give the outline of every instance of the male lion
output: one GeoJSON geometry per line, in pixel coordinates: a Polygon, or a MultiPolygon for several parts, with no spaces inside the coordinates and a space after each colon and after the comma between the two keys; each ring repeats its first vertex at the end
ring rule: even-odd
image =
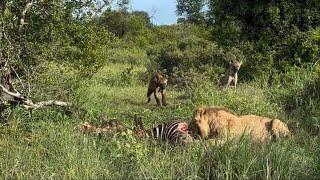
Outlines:
{"type": "Polygon", "coordinates": [[[236,60],[231,63],[230,61],[229,69],[228,67],[223,75],[222,73],[222,75],[219,82],[219,87],[222,88],[229,87],[227,86],[232,85],[236,88],[238,77],[237,73],[239,70],[242,64],[242,63],[236,60]]]}
{"type": "Polygon", "coordinates": [[[162,76],[160,72],[158,72],[151,78],[150,83],[148,89],[147,96],[148,100],[147,102],[148,104],[151,100],[151,96],[153,92],[155,98],[158,105],[159,106],[163,105],[165,106],[167,105],[166,98],[166,94],[167,80],[166,78],[162,76]],[[159,88],[158,92],[161,92],[162,98],[162,105],[160,102],[159,98],[157,96],[157,89],[159,88]]]}
{"type": "Polygon", "coordinates": [[[205,139],[216,137],[240,137],[244,134],[249,136],[251,139],[263,141],[269,139],[274,139],[279,137],[286,136],[290,135],[290,132],[286,124],[281,121],[277,119],[272,119],[264,117],[253,115],[246,115],[238,117],[237,115],[224,108],[208,107],[206,108],[200,108],[195,111],[194,116],[190,123],[190,128],[193,134],[201,137],[205,139]]]}

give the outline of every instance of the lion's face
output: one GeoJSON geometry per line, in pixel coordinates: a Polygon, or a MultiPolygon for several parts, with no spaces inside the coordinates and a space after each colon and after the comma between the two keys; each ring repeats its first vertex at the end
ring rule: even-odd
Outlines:
{"type": "Polygon", "coordinates": [[[191,133],[194,137],[198,137],[199,136],[205,139],[206,139],[209,137],[210,129],[207,117],[206,118],[205,110],[200,108],[195,113],[193,118],[190,123],[190,127],[191,133]]]}

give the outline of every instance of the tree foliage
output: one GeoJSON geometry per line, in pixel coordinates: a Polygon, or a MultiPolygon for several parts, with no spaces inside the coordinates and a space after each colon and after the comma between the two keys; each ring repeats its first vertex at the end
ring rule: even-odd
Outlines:
{"type": "Polygon", "coordinates": [[[109,31],[113,33],[117,36],[119,37],[123,37],[128,33],[133,33],[134,35],[141,30],[151,27],[151,23],[149,15],[145,12],[141,11],[135,11],[131,12],[123,11],[118,11],[110,9],[106,11],[105,11],[102,16],[98,18],[98,22],[100,26],[106,27],[109,31]]]}
{"type": "Polygon", "coordinates": [[[253,43],[259,50],[275,51],[274,56],[274,64],[280,68],[285,64],[290,65],[294,64],[299,65],[304,62],[316,62],[319,58],[319,53],[318,49],[319,41],[310,36],[320,24],[320,5],[318,1],[314,0],[300,1],[292,0],[258,1],[240,1],[222,0],[224,1],[209,0],[209,8],[208,15],[212,21],[212,23],[215,28],[216,39],[223,45],[228,46],[233,46],[242,41],[248,41],[253,43]],[[306,47],[304,44],[308,44],[306,47]]]}
{"type": "MultiPolygon", "coordinates": [[[[246,58],[250,63],[258,68],[260,66],[265,71],[261,64],[268,64],[267,72],[271,71],[273,67],[280,71],[284,72],[290,65],[303,66],[306,64],[315,63],[320,59],[319,44],[320,9],[320,3],[316,0],[310,0],[304,1],[292,0],[257,1],[209,0],[205,1],[205,8],[203,8],[204,1],[188,0],[178,0],[177,10],[177,14],[186,17],[179,19],[179,23],[194,23],[191,19],[198,19],[192,17],[204,17],[205,22],[197,21],[201,24],[208,25],[213,28],[212,40],[217,42],[220,45],[228,49],[234,47],[242,49],[245,53],[246,58]],[[205,9],[206,12],[200,13],[200,9],[205,9]]],[[[251,73],[257,72],[257,68],[248,67],[244,67],[252,70],[251,73]]]]}
{"type": "MultiPolygon", "coordinates": [[[[184,18],[184,22],[190,23],[197,24],[199,25],[204,23],[205,21],[205,15],[203,11],[205,3],[205,0],[196,0],[198,1],[192,0],[177,0],[177,13],[178,15],[183,17],[184,18]]],[[[182,22],[182,21],[181,17],[178,22],[182,22]]]]}

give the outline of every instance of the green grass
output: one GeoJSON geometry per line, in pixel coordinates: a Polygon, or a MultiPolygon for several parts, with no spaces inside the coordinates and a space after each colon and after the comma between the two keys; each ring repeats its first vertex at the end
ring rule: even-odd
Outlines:
{"type": "MultiPolygon", "coordinates": [[[[240,114],[252,113],[282,119],[286,122],[304,123],[300,116],[295,117],[288,115],[283,105],[281,93],[282,89],[258,88],[255,83],[239,84],[238,88],[220,92],[209,82],[207,89],[200,90],[200,86],[192,92],[178,91],[169,86],[168,93],[168,100],[170,105],[166,107],[157,107],[154,98],[149,105],[145,104],[146,100],[147,81],[141,78],[145,70],[144,66],[135,66],[129,77],[125,72],[129,65],[110,64],[103,68],[90,79],[85,79],[78,83],[73,89],[66,91],[68,99],[87,112],[77,112],[69,117],[62,109],[50,107],[32,112],[19,108],[12,110],[7,122],[0,124],[0,177],[7,179],[38,179],[42,178],[49,179],[163,179],[174,179],[178,178],[189,179],[317,179],[320,174],[320,140],[318,136],[310,136],[307,130],[296,131],[292,139],[263,144],[251,143],[244,137],[241,141],[225,143],[221,145],[215,144],[207,145],[203,142],[183,147],[178,147],[157,142],[135,139],[131,134],[116,134],[112,136],[93,136],[82,134],[78,129],[78,125],[86,121],[97,124],[102,121],[99,117],[103,114],[119,119],[129,126],[133,126],[133,117],[135,113],[139,114],[147,127],[163,122],[179,119],[189,121],[196,107],[203,105],[225,106],[240,114]]],[[[70,81],[64,81],[65,85],[59,85],[58,88],[67,87],[70,81]]],[[[52,83],[54,89],[56,83],[52,83]]]]}

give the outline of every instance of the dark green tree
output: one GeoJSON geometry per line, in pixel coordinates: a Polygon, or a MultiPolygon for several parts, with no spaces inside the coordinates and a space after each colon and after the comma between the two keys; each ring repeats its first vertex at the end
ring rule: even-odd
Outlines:
{"type": "Polygon", "coordinates": [[[30,74],[26,73],[34,69],[40,63],[44,61],[53,61],[66,62],[83,67],[91,68],[97,62],[89,60],[94,59],[93,46],[100,42],[105,43],[104,38],[107,33],[101,35],[99,30],[95,28],[88,22],[93,15],[97,14],[97,10],[103,6],[108,5],[108,1],[82,0],[74,0],[70,1],[60,0],[2,0],[0,3],[0,83],[1,87],[0,96],[0,110],[2,105],[13,99],[8,93],[4,93],[5,89],[19,95],[17,91],[24,93],[25,87],[21,82],[27,79],[30,74]],[[12,83],[15,78],[19,79],[22,88],[14,88],[12,83]],[[79,56],[70,56],[70,49],[79,56]],[[78,58],[76,62],[73,62],[74,58],[78,58]],[[85,57],[80,55],[86,55],[85,57]]]}
{"type": "Polygon", "coordinates": [[[134,34],[137,32],[146,28],[150,28],[152,25],[150,18],[147,12],[141,11],[126,12],[109,9],[109,10],[104,12],[102,16],[98,18],[98,22],[101,26],[105,27],[111,32],[115,34],[115,35],[119,37],[123,37],[127,34],[129,33],[134,34]]]}
{"type": "Polygon", "coordinates": [[[315,47],[319,46],[319,38],[309,34],[318,33],[320,24],[320,4],[318,0],[308,0],[304,1],[296,0],[280,0],[264,1],[254,0],[250,1],[238,0],[208,0],[208,10],[207,15],[214,28],[214,37],[220,44],[229,47],[236,46],[242,42],[248,42],[252,43],[254,50],[260,53],[270,56],[273,61],[274,65],[280,68],[291,65],[301,65],[305,62],[316,62],[319,58],[319,49],[315,47]]]}
{"type": "Polygon", "coordinates": [[[205,0],[177,0],[177,11],[176,11],[178,15],[184,17],[186,21],[185,22],[196,24],[204,24],[205,22],[204,8],[205,4],[205,0]]]}

